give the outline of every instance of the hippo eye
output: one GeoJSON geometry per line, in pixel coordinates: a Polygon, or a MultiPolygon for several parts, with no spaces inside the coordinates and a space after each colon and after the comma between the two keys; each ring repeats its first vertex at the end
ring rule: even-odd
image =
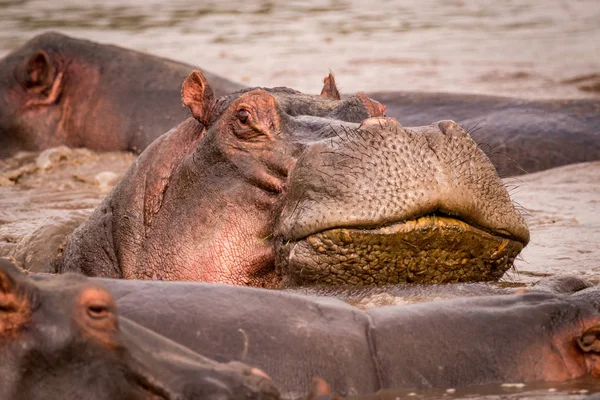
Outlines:
{"type": "Polygon", "coordinates": [[[245,124],[247,123],[250,116],[250,114],[247,110],[243,109],[241,109],[237,111],[237,117],[239,121],[243,124],[245,124]]]}
{"type": "Polygon", "coordinates": [[[98,320],[99,319],[103,319],[107,317],[110,313],[110,312],[109,308],[103,305],[90,305],[87,309],[87,313],[90,318],[98,320]]]}

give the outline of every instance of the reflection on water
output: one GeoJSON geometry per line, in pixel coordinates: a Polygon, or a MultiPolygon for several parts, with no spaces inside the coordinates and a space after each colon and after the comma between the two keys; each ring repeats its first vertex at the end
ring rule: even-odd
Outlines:
{"type": "Polygon", "coordinates": [[[596,0],[511,0],[499,2],[494,0],[419,0],[366,2],[358,0],[262,1],[123,0],[119,1],[73,0],[0,0],[0,55],[18,46],[35,34],[51,29],[94,40],[113,43],[189,62],[251,85],[273,86],[284,85],[308,92],[319,91],[322,78],[330,69],[337,73],[341,88],[349,92],[360,90],[412,90],[474,92],[535,97],[587,97],[600,95],[600,3],[596,0]]]}

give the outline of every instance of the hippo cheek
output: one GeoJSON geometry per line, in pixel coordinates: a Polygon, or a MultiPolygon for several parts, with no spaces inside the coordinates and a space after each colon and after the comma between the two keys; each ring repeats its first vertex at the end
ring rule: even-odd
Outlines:
{"type": "Polygon", "coordinates": [[[498,280],[511,265],[523,246],[520,242],[491,234],[485,231],[453,218],[432,215],[375,229],[354,229],[340,228],[323,231],[296,242],[281,245],[278,250],[278,263],[289,279],[296,284],[316,283],[335,284],[393,284],[403,282],[428,283],[482,281],[498,280]]]}

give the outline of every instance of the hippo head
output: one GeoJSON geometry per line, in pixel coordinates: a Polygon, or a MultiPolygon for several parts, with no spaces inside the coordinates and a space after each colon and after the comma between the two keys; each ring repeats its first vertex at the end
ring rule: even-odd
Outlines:
{"type": "MultiPolygon", "coordinates": [[[[65,118],[71,105],[65,103],[66,93],[82,82],[73,82],[78,78],[66,70],[74,70],[67,60],[58,43],[50,45],[46,35],[32,40],[25,46],[10,54],[0,61],[0,158],[18,149],[27,150],[36,150],[60,144],[74,144],[64,137],[70,121],[65,118]]],[[[90,93],[81,93],[80,101],[90,93]]]]}
{"type": "MultiPolygon", "coordinates": [[[[112,46],[76,39],[54,32],[48,32],[37,36],[0,60],[0,158],[19,150],[37,151],[56,146],[85,147],[98,151],[113,150],[141,150],[172,126],[186,118],[186,112],[177,106],[180,94],[177,87],[193,68],[189,66],[153,56],[112,46]]],[[[211,80],[220,89],[231,87],[227,81],[213,76],[211,80]]]]}
{"type": "Polygon", "coordinates": [[[60,277],[33,282],[5,260],[0,260],[0,378],[0,398],[25,400],[42,398],[50,400],[69,399],[107,400],[112,399],[174,399],[187,400],[204,398],[219,399],[275,399],[279,397],[270,379],[261,371],[236,362],[220,365],[124,318],[118,318],[115,302],[107,290],[79,275],[68,274],[60,277]]]}
{"type": "Polygon", "coordinates": [[[201,72],[195,71],[183,82],[182,99],[194,116],[161,137],[146,150],[91,218],[75,232],[58,262],[58,272],[74,270],[93,275],[143,279],[196,280],[275,287],[303,284],[383,284],[403,282],[442,282],[498,280],[530,238],[527,227],[509,197],[492,164],[464,130],[449,120],[426,126],[406,129],[395,119],[385,117],[385,107],[362,93],[340,100],[332,75],[328,76],[321,96],[308,95],[286,88],[253,88],[215,99],[201,72]]]}

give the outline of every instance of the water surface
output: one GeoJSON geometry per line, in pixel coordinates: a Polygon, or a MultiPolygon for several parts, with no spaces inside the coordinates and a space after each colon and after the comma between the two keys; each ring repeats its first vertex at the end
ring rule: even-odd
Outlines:
{"type": "Polygon", "coordinates": [[[0,56],[22,44],[34,35],[50,29],[101,42],[116,44],[188,62],[211,70],[236,81],[259,86],[288,86],[305,92],[319,92],[324,75],[331,69],[336,73],[341,89],[345,91],[409,90],[465,92],[509,95],[533,98],[566,97],[598,97],[600,93],[600,3],[596,0],[474,0],[392,0],[372,2],[359,0],[271,1],[113,0],[0,0],[0,56]]]}

